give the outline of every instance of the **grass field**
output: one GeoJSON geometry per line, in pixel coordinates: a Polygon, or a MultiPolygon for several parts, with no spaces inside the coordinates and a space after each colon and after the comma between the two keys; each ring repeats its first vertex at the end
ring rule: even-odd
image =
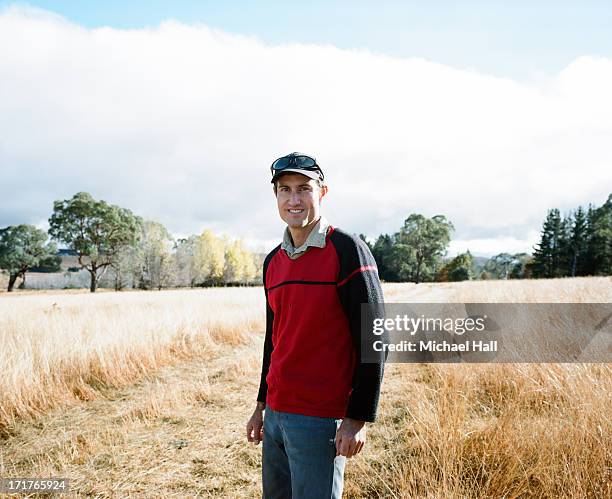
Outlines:
{"type": "MultiPolygon", "coordinates": [[[[104,497],[254,497],[260,493],[261,448],[247,445],[243,428],[254,407],[264,330],[262,288],[227,288],[220,289],[88,294],[83,292],[0,294],[0,477],[69,477],[74,494],[104,497]]],[[[368,428],[368,442],[362,453],[347,464],[345,497],[612,497],[612,366],[608,364],[393,365],[387,366],[378,421],[368,428]]],[[[447,284],[385,284],[385,299],[390,302],[612,302],[612,278],[578,278],[535,281],[490,281],[447,284]]]]}

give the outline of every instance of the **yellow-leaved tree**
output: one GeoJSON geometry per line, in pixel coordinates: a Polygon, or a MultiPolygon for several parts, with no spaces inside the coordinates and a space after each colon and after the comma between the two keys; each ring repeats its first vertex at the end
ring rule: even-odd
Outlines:
{"type": "Polygon", "coordinates": [[[226,258],[224,241],[219,238],[210,230],[206,230],[198,237],[196,245],[194,257],[197,280],[203,283],[219,284],[223,279],[224,275],[225,261],[226,258]]]}
{"type": "Polygon", "coordinates": [[[224,281],[234,283],[248,283],[253,281],[257,274],[257,269],[253,255],[245,247],[242,240],[231,241],[225,237],[225,258],[224,281]]]}

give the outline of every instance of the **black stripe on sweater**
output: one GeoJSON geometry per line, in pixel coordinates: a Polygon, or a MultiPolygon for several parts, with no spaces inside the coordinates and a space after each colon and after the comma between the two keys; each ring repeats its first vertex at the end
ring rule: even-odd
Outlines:
{"type": "Polygon", "coordinates": [[[266,289],[270,291],[284,285],[293,284],[319,285],[337,285],[337,281],[314,281],[294,280],[288,280],[290,281],[285,281],[266,289]]]}

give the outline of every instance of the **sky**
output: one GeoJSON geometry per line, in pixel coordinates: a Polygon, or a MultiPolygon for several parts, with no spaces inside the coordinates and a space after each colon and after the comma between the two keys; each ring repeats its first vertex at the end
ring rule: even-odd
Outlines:
{"type": "Polygon", "coordinates": [[[322,210],[333,225],[371,238],[398,230],[410,213],[443,214],[456,226],[449,254],[465,251],[488,256],[501,252],[532,251],[548,208],[558,207],[564,213],[581,205],[602,204],[612,190],[612,98],[612,38],[609,34],[612,4],[604,2],[475,2],[361,2],[139,2],[35,2],[17,4],[0,0],[0,227],[27,222],[45,228],[54,201],[83,191],[165,224],[174,235],[182,236],[208,229],[243,239],[255,251],[270,251],[280,240],[283,228],[269,181],[269,163],[288,152],[301,151],[315,156],[325,171],[329,189],[322,210]]]}

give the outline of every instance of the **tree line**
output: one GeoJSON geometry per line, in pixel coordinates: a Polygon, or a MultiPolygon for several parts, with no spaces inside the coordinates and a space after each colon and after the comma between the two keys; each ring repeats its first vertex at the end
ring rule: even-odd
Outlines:
{"type": "Polygon", "coordinates": [[[600,208],[589,205],[587,211],[580,206],[562,218],[559,210],[555,208],[548,211],[541,233],[540,241],[534,252],[533,260],[529,265],[533,277],[549,278],[554,277],[566,277],[596,275],[612,275],[612,270],[612,193],[600,208]]]}
{"type": "Polygon", "coordinates": [[[117,290],[129,287],[143,289],[161,289],[165,287],[240,284],[256,283],[260,277],[260,259],[245,248],[242,241],[218,237],[208,229],[201,234],[175,240],[161,223],[143,219],[129,210],[94,198],[89,193],[79,192],[70,199],[54,202],[48,233],[31,225],[23,224],[0,229],[0,269],[6,270],[9,276],[8,291],[13,291],[17,279],[21,278],[24,286],[27,272],[33,270],[60,271],[61,258],[57,254],[56,242],[65,245],[76,258],[78,263],[76,270],[84,269],[90,274],[90,291],[94,293],[102,281],[117,290]]]}
{"type": "MultiPolygon", "coordinates": [[[[23,285],[27,270],[60,270],[56,242],[63,244],[76,255],[80,270],[84,269],[90,274],[90,291],[95,292],[101,280],[118,290],[128,287],[143,289],[162,288],[172,286],[200,286],[261,283],[261,257],[248,252],[241,242],[218,237],[210,231],[175,240],[161,223],[141,219],[127,209],[93,199],[90,194],[81,192],[69,199],[54,202],[48,234],[30,225],[11,226],[0,230],[0,268],[9,271],[9,292],[21,276],[23,285]]],[[[550,209],[543,224],[540,240],[532,255],[525,253],[501,253],[481,262],[468,251],[450,259],[444,258],[455,226],[441,214],[430,218],[414,213],[408,216],[401,228],[393,234],[381,234],[372,245],[364,235],[359,235],[370,248],[376,261],[381,279],[388,282],[459,281],[475,279],[519,279],[612,274],[612,193],[601,207],[578,208],[562,218],[559,209],[550,209]]]]}
{"type": "Polygon", "coordinates": [[[542,229],[540,241],[532,255],[525,253],[500,253],[479,264],[469,251],[448,259],[444,259],[454,225],[442,215],[427,218],[419,214],[411,214],[397,233],[381,234],[371,245],[364,236],[360,236],[369,246],[377,263],[381,279],[388,282],[459,281],[477,279],[512,279],[612,275],[612,193],[601,207],[589,206],[587,210],[579,207],[562,218],[558,209],[549,210],[542,229]]]}

